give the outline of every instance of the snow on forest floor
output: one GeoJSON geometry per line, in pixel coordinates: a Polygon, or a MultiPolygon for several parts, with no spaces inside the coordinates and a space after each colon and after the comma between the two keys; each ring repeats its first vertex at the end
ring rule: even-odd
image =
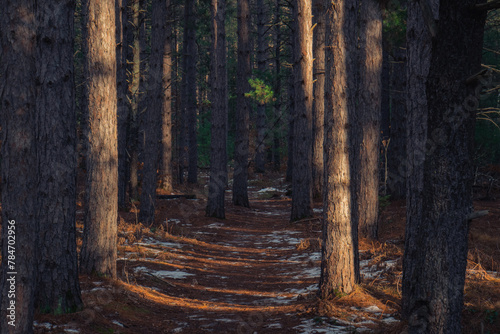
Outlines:
{"type": "MultiPolygon", "coordinates": [[[[251,208],[234,207],[228,201],[225,220],[204,217],[205,200],[157,200],[157,219],[153,225],[145,226],[136,223],[136,212],[120,212],[118,259],[118,280],[111,280],[82,277],[81,282],[85,309],[72,315],[58,316],[37,315],[35,333],[145,333],[356,333],[369,332],[388,333],[392,327],[398,333],[402,267],[402,227],[391,222],[399,220],[402,213],[399,204],[392,206],[381,219],[390,223],[381,226],[381,241],[373,242],[360,239],[360,266],[362,283],[353,294],[338,297],[327,303],[319,301],[316,296],[320,274],[321,207],[318,203],[314,209],[315,219],[297,223],[289,223],[290,201],[286,196],[282,179],[251,182],[251,208]]],[[[497,270],[485,270],[480,264],[468,269],[468,278],[480,280],[485,286],[472,285],[481,291],[498,287],[497,270]]]]}

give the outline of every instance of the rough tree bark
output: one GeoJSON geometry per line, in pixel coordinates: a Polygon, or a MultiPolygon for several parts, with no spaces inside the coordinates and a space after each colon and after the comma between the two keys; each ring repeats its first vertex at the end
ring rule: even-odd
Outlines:
{"type": "Polygon", "coordinates": [[[132,26],[128,33],[127,39],[130,44],[131,49],[129,53],[128,65],[128,88],[129,110],[128,120],[127,143],[128,157],[129,161],[128,165],[129,181],[129,197],[133,200],[139,199],[138,186],[138,167],[139,159],[138,155],[139,133],[139,115],[141,71],[141,26],[140,21],[141,11],[140,0],[128,0],[129,8],[129,24],[132,26]]]}
{"type": "Polygon", "coordinates": [[[76,149],[76,122],[73,61],[74,43],[74,2],[70,0],[38,0],[37,5],[37,51],[36,55],[37,69],[36,75],[37,91],[36,105],[37,115],[37,125],[38,189],[38,199],[36,215],[40,226],[39,242],[37,251],[38,259],[38,277],[36,305],[40,312],[60,314],[76,311],[83,306],[79,284],[75,229],[76,201],[77,154],[76,149]]]}
{"type": "Polygon", "coordinates": [[[198,161],[197,140],[197,98],[196,91],[197,87],[196,76],[197,55],[198,53],[196,41],[196,0],[187,0],[184,6],[184,33],[183,56],[183,96],[182,100],[184,117],[186,124],[186,134],[188,166],[188,173],[187,182],[193,184],[197,183],[197,174],[198,170],[197,165],[198,161]]]}
{"type": "MultiPolygon", "coordinates": [[[[267,57],[266,32],[266,15],[264,1],[262,0],[256,0],[257,14],[256,20],[257,28],[257,58],[256,56],[258,76],[263,80],[266,70],[267,57]]],[[[257,108],[256,130],[257,130],[255,161],[255,172],[260,173],[264,173],[266,160],[265,157],[265,143],[264,143],[266,131],[266,106],[262,103],[258,103],[257,108]]]]}
{"type": "Polygon", "coordinates": [[[212,51],[212,98],[213,106],[212,111],[210,176],[208,201],[206,211],[206,216],[221,218],[225,218],[225,208],[224,204],[225,190],[227,179],[227,154],[226,150],[227,132],[227,117],[228,113],[227,96],[227,76],[226,39],[225,28],[226,0],[212,0],[212,51]]]}
{"type": "Polygon", "coordinates": [[[400,199],[406,197],[406,147],[407,135],[406,126],[407,122],[406,105],[406,49],[395,49],[393,53],[390,78],[391,96],[390,141],[388,152],[388,182],[387,187],[392,199],[400,199]]]}
{"type": "Polygon", "coordinates": [[[320,298],[327,299],[334,297],[340,293],[351,293],[359,279],[359,259],[357,237],[358,226],[352,216],[353,207],[352,196],[351,158],[352,152],[351,133],[349,129],[352,125],[352,115],[355,111],[356,105],[356,87],[355,74],[357,70],[356,54],[357,42],[357,36],[356,32],[358,0],[344,0],[329,3],[327,7],[325,41],[326,53],[325,66],[326,70],[325,77],[325,175],[324,194],[323,235],[320,285],[320,298]]]}
{"type": "Polygon", "coordinates": [[[2,160],[2,262],[0,303],[1,309],[0,333],[25,334],[33,333],[33,320],[35,293],[37,278],[37,256],[38,222],[35,214],[37,203],[37,175],[34,171],[38,170],[35,132],[36,120],[35,102],[36,98],[35,76],[36,72],[36,27],[34,1],[29,0],[9,1],[2,0],[0,15],[2,61],[0,62],[1,70],[2,144],[1,150],[2,160]],[[6,317],[12,313],[7,309],[14,300],[15,327],[9,325],[8,321],[13,320],[6,317]],[[13,282],[15,287],[15,298],[8,297],[13,282]],[[16,265],[9,268],[9,255],[16,265]],[[7,274],[10,272],[17,272],[17,274],[7,274]],[[14,280],[7,281],[14,276],[14,280]]]}
{"type": "Polygon", "coordinates": [[[312,194],[314,199],[321,198],[322,194],[324,170],[323,165],[324,122],[324,109],[325,99],[324,95],[325,73],[325,2],[322,0],[313,0],[313,15],[315,27],[313,33],[314,37],[313,42],[314,66],[314,70],[313,74],[314,84],[313,88],[314,92],[313,111],[313,147],[312,170],[312,194]]]}
{"type": "Polygon", "coordinates": [[[248,80],[251,76],[250,43],[250,6],[248,0],[238,0],[238,64],[237,75],[239,83],[237,87],[237,104],[235,120],[236,125],[235,142],[235,159],[233,189],[233,204],[246,207],[249,207],[248,192],[248,169],[249,147],[249,121],[250,103],[245,94],[251,90],[248,80]]]}
{"type": "Polygon", "coordinates": [[[128,111],[129,111],[127,96],[128,87],[127,82],[127,58],[129,46],[128,44],[127,35],[129,29],[127,5],[127,0],[115,0],[116,31],[117,53],[117,90],[118,144],[118,204],[120,208],[125,208],[127,204],[127,180],[128,176],[127,138],[128,111]]]}
{"type": "Polygon", "coordinates": [[[173,67],[172,58],[172,24],[173,16],[171,8],[171,0],[167,0],[167,5],[166,32],[162,67],[163,79],[163,98],[161,114],[161,120],[162,124],[161,133],[160,168],[161,186],[164,191],[171,192],[173,189],[173,168],[172,164],[173,154],[172,114],[172,71],[173,67]]]}
{"type": "Polygon", "coordinates": [[[360,63],[359,114],[357,126],[361,132],[359,175],[359,185],[360,189],[357,202],[359,219],[358,226],[360,235],[376,240],[378,231],[378,207],[379,185],[379,153],[382,86],[381,87],[382,69],[382,11],[378,0],[366,0],[361,3],[360,16],[360,63]]]}
{"type": "Polygon", "coordinates": [[[295,13],[296,27],[296,45],[294,53],[294,77],[295,99],[294,138],[293,152],[294,158],[292,184],[292,205],[291,220],[293,221],[312,216],[312,194],[311,190],[312,150],[312,115],[313,93],[313,67],[312,44],[312,11],[310,1],[304,0],[295,0],[296,9],[295,13]]]}
{"type": "Polygon", "coordinates": [[[117,125],[116,64],[115,8],[112,2],[93,0],[85,0],[83,10],[86,22],[84,32],[84,70],[87,81],[85,95],[86,107],[88,111],[87,142],[87,176],[83,242],[80,257],[80,272],[85,273],[116,277],[116,254],[118,189],[117,185],[118,175],[117,125]]]}
{"type": "Polygon", "coordinates": [[[167,37],[167,17],[168,5],[166,0],[155,0],[152,2],[151,43],[151,51],[148,84],[148,105],[145,112],[144,121],[144,134],[145,138],[143,178],[141,194],[140,214],[139,219],[142,223],[151,224],[154,222],[157,179],[157,175],[159,151],[159,145],[161,136],[162,118],[162,113],[165,103],[171,103],[164,98],[165,85],[165,81],[163,77],[165,70],[162,66],[169,65],[164,63],[165,53],[169,51],[170,47],[170,41],[167,37]]]}
{"type": "Polygon", "coordinates": [[[408,1],[407,51],[408,55],[408,146],[407,219],[403,265],[403,317],[408,320],[409,333],[460,333],[464,286],[467,258],[468,216],[472,211],[473,149],[475,107],[478,97],[475,92],[477,84],[467,84],[467,79],[480,70],[485,18],[485,12],[471,10],[477,1],[469,0],[459,2],[448,0],[431,0],[432,16],[428,22],[424,21],[419,0],[408,1]],[[431,19],[435,23],[434,38],[430,32],[431,19]]]}
{"type": "Polygon", "coordinates": [[[281,46],[282,42],[281,27],[281,9],[280,0],[276,0],[275,17],[275,75],[276,79],[275,84],[275,97],[276,101],[274,107],[274,113],[275,119],[273,133],[273,167],[275,171],[280,171],[281,165],[281,156],[280,152],[281,142],[281,91],[282,82],[281,77],[281,46]]]}

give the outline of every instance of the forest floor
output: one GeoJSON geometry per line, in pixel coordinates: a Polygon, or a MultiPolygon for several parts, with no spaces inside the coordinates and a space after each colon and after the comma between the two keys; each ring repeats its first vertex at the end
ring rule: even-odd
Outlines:
{"type": "MultiPolygon", "coordinates": [[[[321,203],[315,203],[315,218],[295,223],[289,223],[291,200],[286,195],[288,186],[280,175],[269,175],[250,180],[251,209],[230,205],[230,190],[227,195],[226,219],[205,218],[204,188],[176,189],[183,193],[196,193],[198,200],[181,199],[157,200],[157,219],[151,227],[137,223],[137,202],[129,212],[120,211],[118,250],[118,280],[80,276],[85,309],[81,312],[58,316],[36,314],[35,333],[309,333],[353,333],[360,332],[401,333],[405,325],[400,320],[401,285],[405,214],[404,201],[382,202],[379,241],[360,240],[360,259],[362,283],[355,292],[326,303],[319,301],[316,296],[320,272],[321,203]]],[[[500,195],[497,200],[475,202],[476,210],[491,210],[489,215],[473,221],[471,228],[470,254],[465,292],[464,333],[500,333],[500,195]]],[[[79,202],[77,227],[81,246],[83,211],[79,202]]],[[[201,177],[202,183],[207,181],[206,175],[201,177]]]]}

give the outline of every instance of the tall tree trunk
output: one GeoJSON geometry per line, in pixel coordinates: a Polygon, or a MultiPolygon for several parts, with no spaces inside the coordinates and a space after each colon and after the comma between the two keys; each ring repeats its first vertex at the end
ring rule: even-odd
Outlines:
{"type": "Polygon", "coordinates": [[[313,111],[313,147],[312,170],[312,190],[313,198],[321,198],[322,194],[324,167],[323,169],[323,154],[324,132],[324,108],[325,100],[324,95],[325,73],[325,8],[323,0],[313,0],[313,15],[315,26],[313,33],[313,45],[314,63],[313,74],[314,84],[313,88],[314,92],[313,111]]]}
{"type": "Polygon", "coordinates": [[[325,40],[326,53],[325,94],[325,172],[324,197],[324,211],[323,234],[320,288],[320,295],[322,299],[329,299],[340,293],[351,293],[359,279],[359,262],[357,232],[358,226],[352,216],[353,207],[352,196],[351,174],[352,136],[349,129],[352,125],[352,115],[355,111],[356,105],[356,76],[357,64],[356,60],[357,36],[356,32],[358,0],[344,0],[337,3],[329,3],[327,10],[325,40]]]}
{"type": "Polygon", "coordinates": [[[165,53],[170,51],[170,41],[167,37],[167,1],[163,0],[154,0],[152,4],[152,14],[151,51],[148,84],[148,105],[145,112],[144,123],[144,134],[145,138],[143,178],[141,196],[140,215],[139,220],[149,225],[154,222],[157,176],[160,137],[162,122],[162,113],[165,103],[171,103],[164,98],[165,87],[164,70],[163,65],[170,65],[164,63],[165,53]]]}
{"type": "Polygon", "coordinates": [[[129,47],[127,35],[129,29],[128,19],[127,0],[115,0],[116,25],[117,53],[117,97],[118,103],[117,107],[118,127],[118,204],[120,208],[125,208],[127,204],[127,180],[128,176],[127,137],[127,129],[129,108],[127,98],[128,85],[127,84],[127,58],[129,47]]]}
{"type": "Polygon", "coordinates": [[[312,115],[313,93],[313,67],[312,44],[312,12],[310,0],[295,0],[296,8],[296,47],[294,53],[294,75],[295,101],[294,140],[293,153],[294,157],[292,185],[292,207],[291,220],[293,221],[312,216],[312,205],[311,201],[312,197],[311,188],[312,182],[311,178],[312,162],[312,115]]]}
{"type": "Polygon", "coordinates": [[[395,49],[392,63],[391,80],[391,98],[390,141],[388,152],[388,192],[393,199],[400,199],[406,197],[406,154],[407,156],[406,147],[407,135],[406,126],[407,122],[406,103],[406,50],[402,49],[395,49]]]}
{"type": "Polygon", "coordinates": [[[187,182],[193,184],[197,183],[198,162],[197,139],[197,96],[196,92],[197,84],[196,80],[198,51],[196,41],[196,4],[195,0],[189,0],[185,2],[184,40],[183,53],[183,98],[182,102],[184,106],[183,111],[185,116],[187,132],[188,156],[188,173],[187,182]]]}
{"type": "Polygon", "coordinates": [[[212,78],[213,86],[212,96],[213,104],[212,113],[211,148],[210,175],[208,201],[206,211],[206,216],[221,218],[225,218],[224,198],[227,179],[227,154],[226,150],[228,105],[227,96],[227,73],[226,42],[225,27],[226,5],[226,0],[212,0],[212,36],[213,40],[212,53],[212,78]]]}
{"type": "Polygon", "coordinates": [[[173,12],[171,0],[166,0],[167,4],[166,33],[164,49],[162,69],[163,77],[163,94],[162,92],[163,99],[161,113],[161,124],[162,122],[161,132],[160,169],[161,185],[162,189],[168,192],[173,191],[173,168],[172,164],[173,158],[173,144],[172,121],[172,73],[173,69],[172,54],[172,28],[173,12]]]}
{"type": "Polygon", "coordinates": [[[37,150],[39,181],[38,199],[36,216],[40,225],[40,238],[37,251],[38,259],[38,278],[36,307],[43,313],[64,313],[73,312],[83,307],[79,283],[75,228],[77,162],[76,164],[76,124],[73,59],[74,45],[74,2],[70,0],[57,1],[39,0],[37,4],[38,42],[36,58],[37,64],[37,97],[36,101],[37,117],[37,150]]]}
{"type": "Polygon", "coordinates": [[[358,207],[359,227],[360,234],[365,237],[376,239],[378,230],[378,207],[379,185],[379,153],[381,105],[382,92],[381,88],[382,68],[382,12],[378,0],[366,0],[361,4],[360,15],[360,60],[359,119],[359,129],[361,133],[360,157],[361,161],[359,166],[360,172],[359,195],[357,203],[358,207]]]}
{"type": "MultiPolygon", "coordinates": [[[[289,99],[288,108],[289,112],[288,119],[288,131],[287,162],[286,181],[292,181],[293,177],[294,155],[294,145],[295,139],[294,132],[295,110],[295,105],[294,101],[295,97],[294,82],[294,77],[293,72],[289,78],[289,84],[288,95],[289,99]]],[[[292,36],[292,40],[294,39],[292,36]]]]}
{"type": "Polygon", "coordinates": [[[279,171],[281,167],[281,156],[280,152],[281,142],[280,138],[281,132],[281,89],[282,84],[281,79],[281,45],[282,41],[281,32],[281,9],[280,0],[276,0],[275,17],[275,74],[276,78],[275,85],[275,94],[276,102],[274,106],[274,110],[275,120],[273,132],[273,163],[275,171],[279,171]]]}
{"type": "Polygon", "coordinates": [[[114,4],[106,1],[92,0],[85,0],[84,5],[84,13],[86,20],[84,35],[86,41],[84,51],[85,60],[84,67],[87,82],[85,95],[89,118],[88,122],[87,177],[83,242],[80,257],[80,271],[87,274],[95,274],[116,277],[117,202],[118,194],[117,182],[118,178],[117,122],[116,67],[116,58],[115,11],[114,4]]]}
{"type": "Polygon", "coordinates": [[[403,265],[403,317],[408,320],[409,333],[460,333],[463,296],[467,258],[468,216],[472,211],[473,150],[475,107],[478,97],[475,93],[478,83],[468,83],[467,79],[480,70],[486,12],[471,11],[477,1],[471,0],[457,2],[449,0],[432,0],[431,13],[429,21],[424,21],[420,1],[409,1],[407,38],[408,48],[408,168],[407,219],[403,265]],[[435,29],[429,29],[430,22],[435,23],[435,29]]]}
{"type": "Polygon", "coordinates": [[[140,41],[141,29],[140,19],[141,13],[140,0],[129,0],[129,14],[131,26],[128,38],[131,48],[131,52],[129,55],[129,68],[128,70],[129,76],[128,80],[129,84],[128,88],[130,104],[128,122],[129,126],[128,130],[127,147],[129,158],[129,194],[130,198],[135,200],[139,198],[138,187],[138,167],[139,121],[140,89],[141,61],[141,39],[140,41]]]}
{"type": "Polygon", "coordinates": [[[1,149],[2,163],[2,262],[0,302],[1,310],[0,333],[25,334],[33,333],[33,323],[34,305],[37,276],[37,261],[39,226],[35,213],[37,206],[37,188],[38,176],[36,172],[38,168],[36,144],[36,112],[35,108],[36,92],[35,80],[36,68],[36,27],[34,1],[21,0],[17,1],[1,1],[1,44],[2,56],[1,67],[2,145],[1,149]],[[14,326],[9,325],[8,321],[13,321],[14,326]],[[15,286],[15,296],[11,293],[15,286]]]}
{"type": "MultiPolygon", "coordinates": [[[[267,55],[266,50],[267,48],[265,34],[266,36],[266,17],[264,0],[256,0],[257,10],[257,15],[256,19],[257,23],[257,69],[259,78],[263,79],[264,81],[266,69],[267,55]]],[[[257,108],[256,130],[257,130],[255,161],[255,172],[260,173],[264,173],[266,160],[265,157],[265,143],[264,143],[266,135],[266,106],[262,103],[258,103],[257,108]]]]}
{"type": "Polygon", "coordinates": [[[250,15],[249,0],[238,0],[238,68],[237,76],[239,83],[237,86],[237,104],[235,121],[236,125],[234,180],[233,183],[233,204],[246,207],[249,207],[248,192],[248,169],[249,147],[249,116],[250,104],[248,99],[244,94],[250,91],[250,86],[248,80],[251,76],[250,43],[250,15]]]}

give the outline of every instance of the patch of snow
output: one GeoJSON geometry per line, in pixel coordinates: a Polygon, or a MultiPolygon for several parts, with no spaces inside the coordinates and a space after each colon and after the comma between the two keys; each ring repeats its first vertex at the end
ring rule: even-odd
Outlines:
{"type": "Polygon", "coordinates": [[[310,319],[302,322],[302,324],[297,326],[293,327],[293,329],[297,329],[297,333],[305,334],[322,333],[335,334],[352,333],[354,329],[353,327],[348,327],[333,325],[325,322],[317,323],[314,319],[310,319]]]}
{"type": "Polygon", "coordinates": [[[64,329],[64,332],[69,333],[80,333],[80,331],[76,329],[64,329]]]}
{"type": "Polygon", "coordinates": [[[41,327],[45,328],[50,330],[51,329],[55,326],[49,323],[39,323],[36,321],[34,321],[33,324],[34,326],[41,327]]]}
{"type": "Polygon", "coordinates": [[[183,279],[190,276],[194,276],[194,274],[189,273],[178,270],[173,271],[161,270],[158,271],[154,270],[141,266],[139,267],[134,268],[134,271],[139,272],[144,272],[149,273],[156,276],[164,278],[181,279],[183,279]]]}
{"type": "Polygon", "coordinates": [[[116,320],[114,320],[111,322],[121,327],[125,327],[123,324],[116,320]]]}
{"type": "Polygon", "coordinates": [[[313,208],[313,212],[316,213],[323,213],[323,208],[313,208]]]}
{"type": "Polygon", "coordinates": [[[317,290],[318,288],[318,284],[314,284],[302,289],[288,289],[284,291],[292,293],[297,294],[306,294],[317,290]]]}
{"type": "Polygon", "coordinates": [[[321,273],[321,268],[319,267],[312,267],[314,268],[309,268],[304,270],[299,274],[294,277],[295,279],[312,278],[319,278],[321,273]]]}
{"type": "Polygon", "coordinates": [[[179,219],[171,218],[167,220],[167,223],[172,223],[176,224],[181,222],[181,220],[179,219]]]}
{"type": "Polygon", "coordinates": [[[394,323],[400,321],[398,320],[393,317],[388,317],[382,320],[382,322],[389,324],[394,323]]]}
{"type": "Polygon", "coordinates": [[[149,237],[143,239],[143,242],[139,242],[135,244],[142,246],[147,246],[145,247],[152,245],[164,247],[173,248],[181,248],[182,246],[181,244],[177,243],[160,241],[149,237]]]}
{"type": "Polygon", "coordinates": [[[376,305],[372,305],[372,306],[367,307],[363,309],[365,311],[371,313],[381,313],[384,311],[382,310],[378,307],[376,305]]]}
{"type": "Polygon", "coordinates": [[[257,191],[257,193],[274,192],[286,192],[286,190],[280,190],[276,188],[272,187],[267,187],[269,188],[260,189],[262,190],[257,191]]]}
{"type": "Polygon", "coordinates": [[[265,326],[265,328],[274,329],[282,329],[283,327],[281,323],[273,323],[275,324],[270,324],[265,326]]]}
{"type": "Polygon", "coordinates": [[[224,224],[219,222],[215,222],[215,223],[210,224],[205,227],[214,228],[219,228],[224,226],[224,224]]]}
{"type": "Polygon", "coordinates": [[[388,260],[383,262],[379,265],[372,265],[370,266],[369,264],[371,260],[361,260],[360,263],[360,271],[363,276],[363,278],[373,279],[379,276],[391,268],[392,268],[397,265],[397,260],[388,260]]]}

